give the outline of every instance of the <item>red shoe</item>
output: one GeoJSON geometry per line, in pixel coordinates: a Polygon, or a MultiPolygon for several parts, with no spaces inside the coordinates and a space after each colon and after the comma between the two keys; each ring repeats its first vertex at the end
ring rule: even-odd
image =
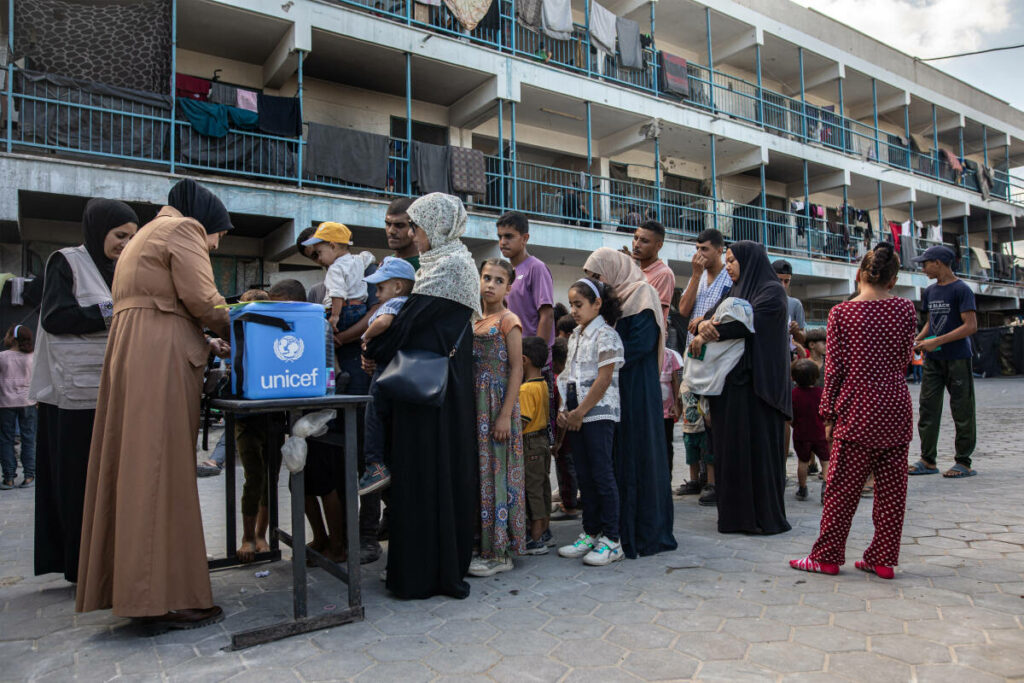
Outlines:
{"type": "Polygon", "coordinates": [[[882,565],[872,565],[863,560],[857,560],[855,563],[855,567],[863,571],[876,574],[879,578],[890,580],[894,578],[894,568],[882,565]]]}
{"type": "Polygon", "coordinates": [[[835,575],[839,573],[839,564],[823,563],[813,560],[809,557],[790,561],[790,566],[795,569],[815,573],[819,573],[831,575],[835,575]]]}

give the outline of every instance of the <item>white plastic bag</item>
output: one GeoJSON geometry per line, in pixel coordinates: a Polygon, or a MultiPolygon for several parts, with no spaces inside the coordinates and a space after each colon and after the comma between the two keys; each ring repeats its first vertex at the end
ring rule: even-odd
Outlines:
{"type": "MultiPolygon", "coordinates": [[[[744,339],[732,339],[706,343],[703,360],[687,356],[684,362],[683,381],[694,394],[705,396],[717,396],[722,394],[726,377],[739,361],[745,349],[744,339]]],[[[712,322],[742,322],[750,331],[754,332],[752,307],[745,299],[730,297],[722,301],[712,318],[712,322]]]]}
{"type": "Polygon", "coordinates": [[[289,472],[294,474],[303,470],[306,462],[307,450],[306,438],[320,436],[326,433],[330,421],[336,418],[337,410],[327,409],[305,415],[296,422],[292,428],[291,434],[285,441],[282,447],[282,459],[289,472]]]}

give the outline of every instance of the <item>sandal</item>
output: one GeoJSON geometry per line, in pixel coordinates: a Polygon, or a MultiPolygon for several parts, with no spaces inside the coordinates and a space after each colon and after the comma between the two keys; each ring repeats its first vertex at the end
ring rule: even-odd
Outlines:
{"type": "Polygon", "coordinates": [[[978,473],[977,472],[964,465],[957,463],[947,471],[943,473],[943,477],[956,479],[959,478],[964,478],[974,476],[978,473]]]}
{"type": "Polygon", "coordinates": [[[880,577],[880,578],[890,580],[894,578],[894,568],[882,565],[873,565],[863,560],[858,560],[854,563],[856,568],[869,573],[873,573],[880,577]]]}
{"type": "Polygon", "coordinates": [[[19,488],[31,488],[34,484],[35,477],[26,477],[19,486],[19,488]]]}
{"type": "Polygon", "coordinates": [[[5,479],[0,482],[0,490],[9,490],[15,488],[15,484],[13,479],[7,480],[9,479],[5,479]]]}
{"type": "Polygon", "coordinates": [[[809,557],[799,559],[791,560],[789,564],[794,569],[815,573],[821,573],[829,575],[837,575],[840,570],[838,564],[827,563],[823,563],[813,560],[809,557]]]}
{"type": "Polygon", "coordinates": [[[151,623],[158,627],[179,630],[189,630],[204,627],[222,621],[224,617],[223,609],[216,605],[207,609],[188,609],[172,611],[158,617],[153,618],[151,623]]]}
{"type": "Polygon", "coordinates": [[[935,474],[939,471],[937,467],[930,467],[923,461],[919,460],[916,464],[909,468],[908,474],[912,476],[919,475],[924,475],[935,474]]]}

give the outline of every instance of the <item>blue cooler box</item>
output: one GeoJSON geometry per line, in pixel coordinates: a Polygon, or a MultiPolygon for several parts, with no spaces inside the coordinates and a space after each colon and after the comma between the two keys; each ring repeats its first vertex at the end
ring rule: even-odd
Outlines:
{"type": "Polygon", "coordinates": [[[327,324],[324,307],[318,304],[294,302],[255,302],[232,308],[230,313],[232,356],[232,391],[238,397],[249,399],[293,398],[323,396],[327,393],[328,372],[334,368],[326,368],[326,344],[327,324]]]}

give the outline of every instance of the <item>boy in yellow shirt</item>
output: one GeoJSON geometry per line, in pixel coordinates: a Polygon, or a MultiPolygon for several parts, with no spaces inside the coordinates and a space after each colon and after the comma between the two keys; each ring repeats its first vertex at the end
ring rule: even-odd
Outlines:
{"type": "Polygon", "coordinates": [[[548,531],[552,501],[551,487],[549,474],[551,458],[551,451],[547,434],[549,415],[548,385],[542,375],[542,370],[547,364],[548,350],[546,342],[537,335],[523,338],[523,381],[520,387],[519,397],[522,420],[525,468],[525,490],[528,516],[530,521],[530,537],[527,543],[525,553],[535,555],[547,554],[549,549],[543,537],[548,531]]]}

